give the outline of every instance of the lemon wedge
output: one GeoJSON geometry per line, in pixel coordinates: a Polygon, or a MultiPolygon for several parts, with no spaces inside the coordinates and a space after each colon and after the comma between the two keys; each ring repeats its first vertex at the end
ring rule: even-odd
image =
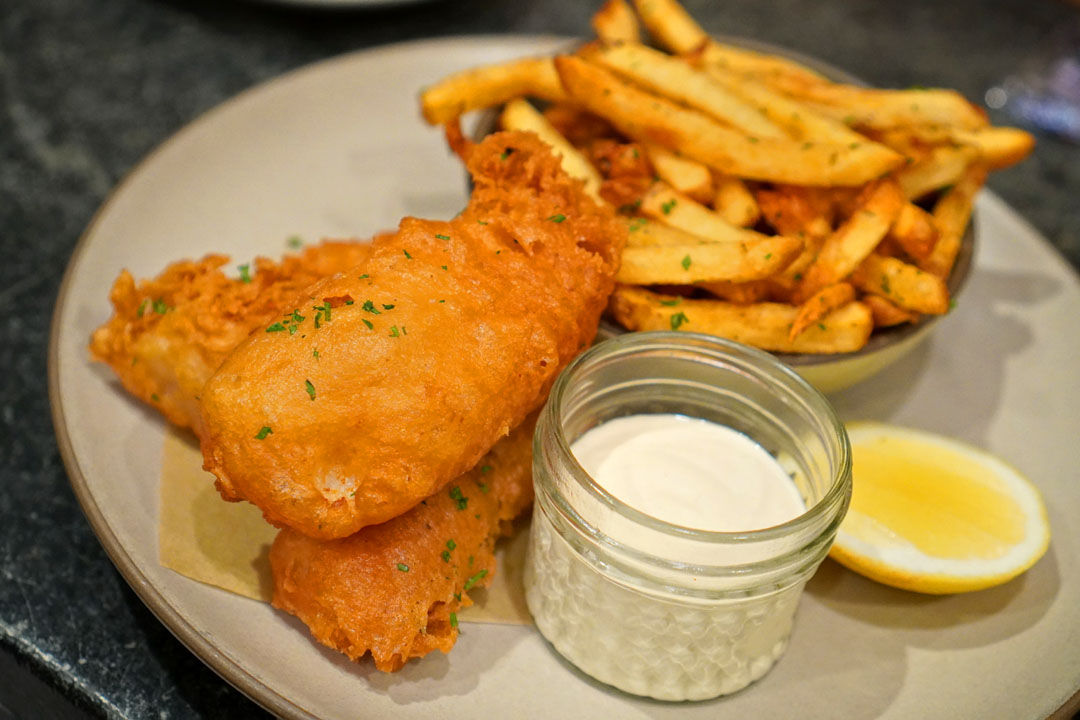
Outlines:
{"type": "Polygon", "coordinates": [[[1038,490],[1017,470],[989,453],[948,438],[915,430],[874,423],[850,423],[847,428],[853,452],[853,491],[851,504],[829,555],[850,569],[885,585],[923,593],[942,594],[979,590],[1007,582],[1033,566],[1049,547],[1050,530],[1045,508],[1038,490]]]}

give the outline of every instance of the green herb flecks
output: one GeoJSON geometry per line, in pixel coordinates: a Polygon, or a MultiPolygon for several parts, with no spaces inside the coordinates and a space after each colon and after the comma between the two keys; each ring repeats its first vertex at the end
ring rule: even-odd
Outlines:
{"type": "Polygon", "coordinates": [[[409,252],[405,249],[403,249],[404,256],[408,259],[412,259],[412,257],[409,252]]]}
{"type": "Polygon", "coordinates": [[[672,330],[677,330],[684,324],[688,323],[689,319],[683,311],[670,316],[670,325],[672,330]]]}
{"type": "Polygon", "coordinates": [[[271,426],[263,426],[259,431],[254,437],[258,440],[263,440],[269,435],[273,432],[271,426]]]}
{"type": "Polygon", "coordinates": [[[451,612],[449,615],[450,624],[452,628],[458,628],[458,620],[456,612],[451,612]]]}
{"type": "Polygon", "coordinates": [[[377,315],[382,313],[376,307],[374,303],[370,300],[366,300],[361,306],[364,311],[377,315]]]}
{"type": "Polygon", "coordinates": [[[451,239],[448,235],[437,234],[434,236],[438,239],[449,241],[451,239]]]}
{"type": "Polygon", "coordinates": [[[166,314],[172,308],[159,298],[153,301],[153,309],[155,313],[162,315],[166,314]]]}
{"type": "Polygon", "coordinates": [[[314,401],[316,398],[316,391],[314,386],[311,381],[306,379],[305,382],[305,389],[311,400],[314,401]]]}
{"type": "Polygon", "coordinates": [[[137,317],[141,318],[144,314],[146,309],[150,304],[151,301],[148,299],[144,299],[140,305],[137,311],[137,317]]]}
{"type": "Polygon", "coordinates": [[[684,270],[688,270],[691,265],[692,261],[690,255],[687,255],[682,259],[681,264],[684,270]]]}
{"type": "Polygon", "coordinates": [[[313,348],[313,350],[312,354],[314,359],[319,360],[320,356],[318,349],[317,348],[313,348]]]}
{"type": "Polygon", "coordinates": [[[482,569],[467,580],[463,587],[463,591],[468,591],[487,575],[487,569],[482,569]]]}
{"type": "Polygon", "coordinates": [[[400,337],[400,333],[398,327],[395,325],[391,327],[389,335],[391,337],[400,337]]]}
{"type": "Polygon", "coordinates": [[[293,235],[288,238],[286,242],[289,247],[293,249],[299,249],[303,244],[301,237],[297,235],[293,235]]]}
{"type": "Polygon", "coordinates": [[[405,572],[409,572],[409,566],[403,563],[397,563],[396,567],[398,571],[405,572]]]}
{"type": "Polygon", "coordinates": [[[395,305],[393,304],[382,304],[383,309],[386,310],[390,310],[394,309],[395,305]]]}
{"type": "Polygon", "coordinates": [[[365,318],[361,318],[362,322],[367,326],[369,330],[373,330],[374,327],[372,322],[365,318]]]}
{"type": "Polygon", "coordinates": [[[449,491],[450,498],[456,502],[458,510],[464,510],[467,508],[468,498],[463,495],[459,486],[454,486],[449,491]]]}
{"type": "Polygon", "coordinates": [[[674,298],[669,300],[660,300],[659,303],[664,306],[668,306],[670,307],[679,305],[682,301],[682,298],[674,298]]]}
{"type": "Polygon", "coordinates": [[[286,328],[281,322],[277,322],[267,327],[266,331],[267,333],[276,332],[282,332],[286,330],[286,328]]]}
{"type": "Polygon", "coordinates": [[[546,219],[556,223],[561,223],[566,220],[566,216],[562,213],[558,213],[551,216],[546,219]]]}
{"type": "Polygon", "coordinates": [[[677,200],[673,198],[661,204],[661,210],[665,216],[671,213],[671,212],[677,204],[677,200]]]}
{"type": "Polygon", "coordinates": [[[447,550],[443,550],[440,555],[444,562],[449,563],[451,558],[451,553],[447,550]]]}
{"type": "Polygon", "coordinates": [[[238,270],[240,275],[240,280],[244,283],[252,283],[252,277],[250,273],[250,264],[243,264],[238,266],[238,270]]]}

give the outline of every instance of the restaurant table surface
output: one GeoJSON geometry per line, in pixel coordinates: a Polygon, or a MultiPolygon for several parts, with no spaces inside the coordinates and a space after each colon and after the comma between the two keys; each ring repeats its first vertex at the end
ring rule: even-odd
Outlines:
{"type": "MultiPolygon", "coordinates": [[[[12,717],[258,717],[262,711],[207,668],[160,624],[115,570],[77,504],[61,461],[48,408],[46,362],[50,317],[64,269],[83,228],[114,185],[153,148],[203,112],[246,88],[308,63],[358,49],[419,38],[492,33],[587,35],[596,2],[521,0],[452,0],[378,9],[335,11],[248,2],[177,0],[1,0],[0,5],[0,533],[0,720],[12,717]]],[[[952,86],[974,100],[1038,53],[1065,28],[1080,29],[1080,9],[1052,0],[907,0],[903,2],[852,2],[848,0],[687,0],[688,10],[710,31],[759,39],[813,55],[882,86],[952,86]]],[[[1080,266],[1080,147],[1041,134],[1034,155],[1021,165],[992,176],[990,186],[1040,230],[1074,267],[1080,266]]],[[[991,110],[995,123],[1010,120],[991,110]]]]}

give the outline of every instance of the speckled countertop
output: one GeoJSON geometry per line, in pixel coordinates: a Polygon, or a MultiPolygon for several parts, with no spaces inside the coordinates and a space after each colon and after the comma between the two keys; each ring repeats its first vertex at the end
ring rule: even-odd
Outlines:
{"type": "MultiPolygon", "coordinates": [[[[594,3],[569,0],[455,0],[381,10],[329,12],[223,0],[111,0],[94,4],[72,0],[3,0],[0,4],[0,432],[0,720],[10,717],[110,716],[127,718],[252,717],[261,712],[182,647],[142,604],[113,567],[77,506],[60,460],[49,414],[45,373],[49,319],[61,275],[79,235],[112,186],[150,150],[196,116],[245,88],[306,63],[355,49],[414,38],[471,33],[523,33],[586,34],[594,3]]],[[[1080,9],[1053,0],[909,0],[889,3],[840,0],[700,0],[686,4],[708,30],[763,39],[814,55],[881,85],[956,87],[975,100],[1068,27],[1080,29],[1080,9]]],[[[1034,156],[1022,165],[994,176],[990,185],[1034,224],[1076,266],[1080,266],[1080,147],[1042,136],[1034,156]]]]}

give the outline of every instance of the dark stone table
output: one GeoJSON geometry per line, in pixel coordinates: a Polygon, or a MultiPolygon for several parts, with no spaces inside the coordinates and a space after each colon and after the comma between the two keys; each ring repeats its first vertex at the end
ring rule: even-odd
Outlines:
{"type": "MultiPolygon", "coordinates": [[[[68,485],[55,442],[46,395],[46,354],[50,315],[64,267],[82,230],[111,187],[146,153],[197,115],[244,89],[293,68],[346,51],[413,38],[472,33],[549,33],[584,36],[595,3],[569,0],[456,0],[381,10],[329,12],[223,0],[0,0],[0,513],[0,720],[12,717],[253,717],[262,712],[193,657],[147,610],[114,569],[83,516],[68,485]]],[[[698,0],[687,5],[708,30],[768,40],[817,56],[883,86],[954,86],[974,100],[1037,52],[1064,27],[1080,27],[1080,9],[1050,0],[911,0],[890,3],[841,0],[698,0]]],[[[1080,265],[1080,147],[1043,136],[1033,158],[993,177],[990,185],[1032,222],[1075,266],[1080,265]]]]}

